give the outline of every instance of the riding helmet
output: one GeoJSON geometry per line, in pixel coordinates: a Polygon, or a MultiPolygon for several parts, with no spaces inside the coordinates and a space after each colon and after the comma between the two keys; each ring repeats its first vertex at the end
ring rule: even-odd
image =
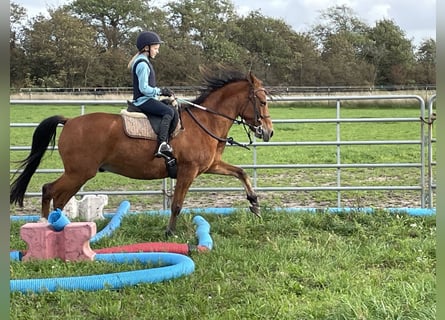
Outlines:
{"type": "Polygon", "coordinates": [[[137,38],[136,45],[139,51],[141,51],[144,47],[148,45],[148,46],[156,44],[160,44],[163,43],[158,34],[154,32],[150,31],[144,31],[139,34],[137,38]]]}

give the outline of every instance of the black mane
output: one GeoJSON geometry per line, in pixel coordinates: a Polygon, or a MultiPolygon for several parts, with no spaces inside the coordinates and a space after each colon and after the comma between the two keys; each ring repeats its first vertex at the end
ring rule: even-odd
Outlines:
{"type": "Polygon", "coordinates": [[[216,90],[230,83],[243,80],[247,80],[247,76],[240,71],[233,69],[225,67],[221,67],[216,70],[208,69],[201,69],[203,83],[203,87],[199,88],[200,94],[193,102],[197,104],[201,104],[208,96],[210,94],[216,90]]]}

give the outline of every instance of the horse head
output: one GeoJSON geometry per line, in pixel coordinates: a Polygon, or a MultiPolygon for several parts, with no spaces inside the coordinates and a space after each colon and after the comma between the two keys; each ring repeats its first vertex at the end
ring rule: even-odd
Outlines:
{"type": "MultiPolygon", "coordinates": [[[[201,95],[192,103],[184,101],[197,108],[213,114],[216,114],[239,124],[241,123],[236,120],[236,116],[242,118],[242,124],[248,126],[255,136],[263,141],[268,142],[273,135],[273,126],[269,111],[267,98],[268,92],[263,86],[262,81],[257,78],[250,71],[247,75],[237,70],[229,68],[222,67],[216,71],[210,68],[204,67],[200,68],[202,74],[204,86],[200,89],[201,95]],[[209,108],[200,106],[200,103],[211,107],[209,108]]],[[[195,121],[199,125],[209,134],[215,138],[217,135],[210,133],[218,129],[204,129],[204,127],[196,118],[195,121]]],[[[186,109],[192,117],[194,117],[190,109],[186,109]]],[[[219,137],[215,139],[222,141],[219,137]]]]}
{"type": "Polygon", "coordinates": [[[250,91],[247,104],[242,109],[239,116],[244,119],[249,127],[254,133],[256,137],[266,142],[268,142],[273,135],[273,126],[269,110],[267,98],[267,90],[263,86],[262,82],[250,72],[247,77],[250,87],[250,91]]]}

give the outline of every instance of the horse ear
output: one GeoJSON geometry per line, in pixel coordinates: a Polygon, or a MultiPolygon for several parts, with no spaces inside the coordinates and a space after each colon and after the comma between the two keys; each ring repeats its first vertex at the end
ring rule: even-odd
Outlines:
{"type": "Polygon", "coordinates": [[[251,85],[255,87],[261,86],[261,83],[259,79],[254,75],[252,71],[249,71],[248,78],[249,83],[253,84],[251,85]]]}
{"type": "Polygon", "coordinates": [[[255,83],[255,77],[252,72],[253,71],[249,71],[247,77],[247,78],[250,84],[251,83],[253,86],[255,83]]]}

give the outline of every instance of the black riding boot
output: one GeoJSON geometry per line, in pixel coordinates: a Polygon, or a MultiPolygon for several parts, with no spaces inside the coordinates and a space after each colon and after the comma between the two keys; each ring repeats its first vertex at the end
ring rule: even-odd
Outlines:
{"type": "Polygon", "coordinates": [[[173,151],[172,147],[168,144],[169,130],[171,122],[173,118],[169,115],[167,114],[162,117],[159,130],[158,137],[158,148],[156,153],[155,154],[156,157],[163,157],[167,159],[172,158],[173,156],[173,151]]]}

